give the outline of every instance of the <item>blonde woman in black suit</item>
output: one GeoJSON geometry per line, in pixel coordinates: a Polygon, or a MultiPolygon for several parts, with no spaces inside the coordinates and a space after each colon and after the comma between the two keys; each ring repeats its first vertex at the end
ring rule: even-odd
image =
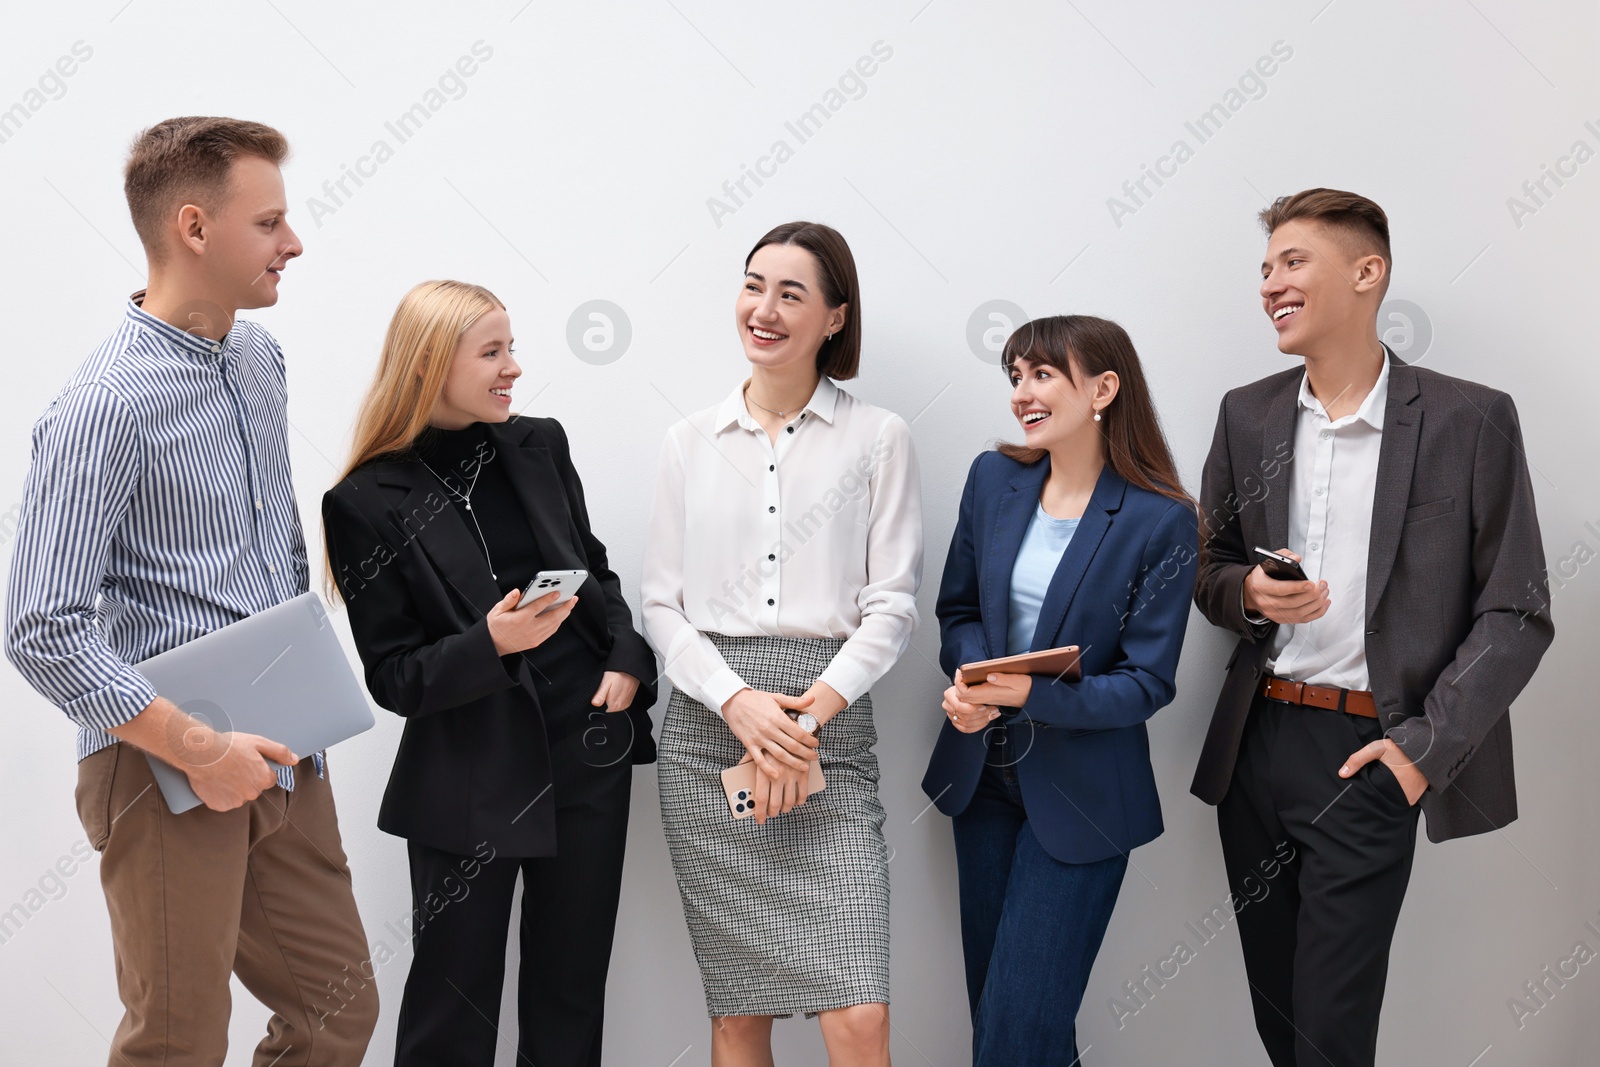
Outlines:
{"type": "Polygon", "coordinates": [[[401,1008],[396,1064],[492,1064],[508,922],[519,873],[524,887],[518,996],[519,1060],[547,1067],[599,1067],[607,969],[619,898],[633,765],[655,759],[647,709],[655,700],[653,656],[635,628],[603,546],[590,529],[583,491],[559,422],[510,415],[510,394],[521,371],[512,355],[510,323],[504,304],[482,287],[440,280],[419,285],[404,297],[391,323],[373,388],[360,414],[349,469],[322,502],[330,569],[349,610],[351,627],[374,700],[407,719],[378,826],[407,839],[411,872],[415,955],[401,1008]],[[520,593],[541,569],[589,571],[578,595],[553,608],[554,593],[519,609],[520,593]]]}

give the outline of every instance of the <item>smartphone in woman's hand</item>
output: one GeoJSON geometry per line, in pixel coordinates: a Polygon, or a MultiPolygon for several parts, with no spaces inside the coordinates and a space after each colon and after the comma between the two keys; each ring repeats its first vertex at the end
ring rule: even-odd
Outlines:
{"type": "Polygon", "coordinates": [[[581,569],[569,570],[550,570],[538,572],[523,592],[515,610],[520,610],[539,598],[547,596],[552,592],[560,592],[556,600],[537,613],[543,614],[571,598],[588,578],[588,571],[581,569]]]}

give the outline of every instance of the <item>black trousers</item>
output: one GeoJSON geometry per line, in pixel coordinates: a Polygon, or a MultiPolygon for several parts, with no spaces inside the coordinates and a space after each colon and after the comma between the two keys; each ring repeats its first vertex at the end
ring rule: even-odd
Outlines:
{"type": "Polygon", "coordinates": [[[1340,712],[1291,705],[1258,696],[1251,710],[1230,789],[1218,808],[1220,836],[1231,889],[1242,903],[1237,918],[1257,1029],[1274,1067],[1372,1067],[1391,942],[1410,875],[1418,815],[1390,770],[1374,760],[1349,779],[1338,778],[1338,770],[1353,752],[1383,735],[1378,721],[1340,712]]]}
{"type": "Polygon", "coordinates": [[[491,1067],[495,1059],[509,922],[518,875],[523,879],[518,987],[518,1063],[545,1067],[600,1067],[606,982],[620,896],[630,799],[632,763],[585,743],[584,733],[595,728],[588,701],[598,681],[599,670],[561,670],[552,651],[535,676],[551,749],[558,854],[539,858],[464,856],[408,842],[413,903],[414,956],[401,1003],[395,1067],[491,1067]]]}

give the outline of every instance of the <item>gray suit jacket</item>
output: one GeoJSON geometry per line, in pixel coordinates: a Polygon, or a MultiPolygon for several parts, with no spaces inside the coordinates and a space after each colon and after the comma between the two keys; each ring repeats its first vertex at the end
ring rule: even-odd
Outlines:
{"type": "MultiPolygon", "coordinates": [[[[1385,732],[1430,781],[1422,801],[1429,839],[1440,841],[1502,827],[1517,817],[1509,707],[1531,677],[1553,636],[1542,545],[1516,411],[1508,394],[1403,363],[1389,351],[1390,377],[1373,512],[1366,584],[1366,650],[1372,689],[1385,732]]],[[[1287,543],[1290,477],[1301,367],[1232,390],[1223,399],[1200,497],[1209,535],[1198,578],[1195,603],[1212,623],[1239,634],[1191,789],[1207,803],[1218,804],[1229,788],[1243,730],[1276,624],[1254,626],[1243,617],[1241,591],[1255,546],[1275,549],[1287,543]]]]}

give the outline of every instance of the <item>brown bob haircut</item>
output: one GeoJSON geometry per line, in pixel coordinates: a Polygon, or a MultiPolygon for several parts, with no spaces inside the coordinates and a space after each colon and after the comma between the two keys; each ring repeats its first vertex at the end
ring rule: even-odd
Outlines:
{"type": "MultiPolygon", "coordinates": [[[[1079,373],[1092,377],[1111,370],[1119,377],[1119,388],[1114,400],[1102,412],[1101,431],[1105,439],[1107,463],[1115,473],[1134,486],[1157,493],[1194,508],[1194,501],[1183,489],[1135,349],[1127,332],[1117,323],[1097,317],[1081,315],[1062,315],[1033,320],[1020,326],[1009,337],[1002,352],[1001,367],[1009,378],[1018,360],[1048,365],[1075,382],[1079,373]]],[[[1002,442],[997,449],[1014,460],[1030,465],[1046,458],[1047,450],[1002,442]]]]}
{"type": "Polygon", "coordinates": [[[797,221],[778,226],[762,237],[751,250],[745,261],[746,271],[756,252],[768,245],[792,245],[808,250],[816,261],[823,300],[830,309],[848,305],[844,326],[820,347],[817,356],[817,368],[820,374],[838,380],[847,380],[856,377],[859,368],[861,337],[860,314],[860,291],[855,263],[848,244],[839,232],[825,224],[797,221]]]}
{"type": "Polygon", "coordinates": [[[1359,254],[1378,254],[1383,258],[1387,269],[1392,270],[1389,224],[1385,211],[1375,201],[1355,193],[1324,188],[1315,188],[1279,198],[1257,215],[1268,237],[1281,226],[1292,221],[1304,219],[1317,220],[1340,231],[1351,240],[1351,247],[1359,254]]]}
{"type": "Polygon", "coordinates": [[[264,124],[231,118],[190,116],[168,119],[141,132],[133,142],[125,168],[124,188],[132,219],[149,258],[158,262],[163,254],[162,229],[174,210],[188,202],[212,210],[225,197],[231,168],[236,159],[254,156],[280,166],[288,155],[287,139],[277,130],[264,124]]]}

